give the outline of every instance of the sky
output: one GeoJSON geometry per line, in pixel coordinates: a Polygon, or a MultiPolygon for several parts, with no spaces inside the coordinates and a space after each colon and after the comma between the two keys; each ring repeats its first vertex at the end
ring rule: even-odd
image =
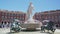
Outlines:
{"type": "Polygon", "coordinates": [[[15,11],[19,11],[26,12],[28,9],[28,5],[29,7],[30,2],[32,2],[34,7],[33,13],[38,12],[47,11],[51,10],[55,10],[60,9],[60,0],[0,0],[0,9],[11,10],[15,11]]]}

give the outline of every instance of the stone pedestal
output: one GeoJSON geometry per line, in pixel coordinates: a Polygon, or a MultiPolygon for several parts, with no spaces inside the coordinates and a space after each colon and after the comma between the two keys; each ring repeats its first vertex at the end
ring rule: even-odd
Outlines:
{"type": "Polygon", "coordinates": [[[60,29],[56,29],[54,33],[55,34],[60,34],[60,29]]]}

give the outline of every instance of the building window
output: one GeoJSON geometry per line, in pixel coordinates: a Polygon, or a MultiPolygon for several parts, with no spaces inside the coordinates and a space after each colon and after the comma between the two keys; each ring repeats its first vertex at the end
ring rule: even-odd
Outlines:
{"type": "Polygon", "coordinates": [[[13,14],[13,16],[16,16],[16,14],[13,14]]]}
{"type": "Polygon", "coordinates": [[[20,16],[20,14],[17,15],[20,16]]]}
{"type": "Polygon", "coordinates": [[[2,16],[2,19],[7,19],[7,16],[2,16]]]}
{"type": "Polygon", "coordinates": [[[20,20],[22,19],[21,17],[20,20]]]}
{"type": "Polygon", "coordinates": [[[7,19],[7,16],[4,17],[7,19]]]}
{"type": "Polygon", "coordinates": [[[13,16],[13,14],[10,14],[10,16],[13,16]]]}
{"type": "Polygon", "coordinates": [[[7,18],[10,19],[10,16],[7,18]]]}
{"type": "Polygon", "coordinates": [[[21,19],[24,20],[24,18],[21,19]]]}
{"type": "Polygon", "coordinates": [[[3,15],[2,18],[5,18],[3,15]]]}
{"type": "Polygon", "coordinates": [[[10,18],[13,19],[13,17],[10,18]]]}
{"type": "Polygon", "coordinates": [[[2,16],[4,16],[4,13],[2,13],[2,16]]]}
{"type": "Polygon", "coordinates": [[[7,13],[7,16],[10,16],[10,13],[7,13]]]}

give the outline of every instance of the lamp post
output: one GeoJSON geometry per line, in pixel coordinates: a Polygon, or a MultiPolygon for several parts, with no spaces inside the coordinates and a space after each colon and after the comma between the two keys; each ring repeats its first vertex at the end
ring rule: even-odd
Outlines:
{"type": "Polygon", "coordinates": [[[49,12],[49,21],[50,19],[50,10],[49,12]]]}

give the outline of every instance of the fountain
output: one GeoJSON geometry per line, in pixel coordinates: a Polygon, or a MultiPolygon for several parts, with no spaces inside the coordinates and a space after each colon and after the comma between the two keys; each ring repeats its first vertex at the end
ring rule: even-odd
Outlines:
{"type": "Polygon", "coordinates": [[[26,14],[27,14],[26,20],[27,19],[24,23],[24,26],[22,26],[28,30],[35,30],[35,29],[40,27],[42,24],[41,22],[32,18],[32,16],[33,18],[32,13],[33,8],[32,1],[29,6],[26,14]]]}

